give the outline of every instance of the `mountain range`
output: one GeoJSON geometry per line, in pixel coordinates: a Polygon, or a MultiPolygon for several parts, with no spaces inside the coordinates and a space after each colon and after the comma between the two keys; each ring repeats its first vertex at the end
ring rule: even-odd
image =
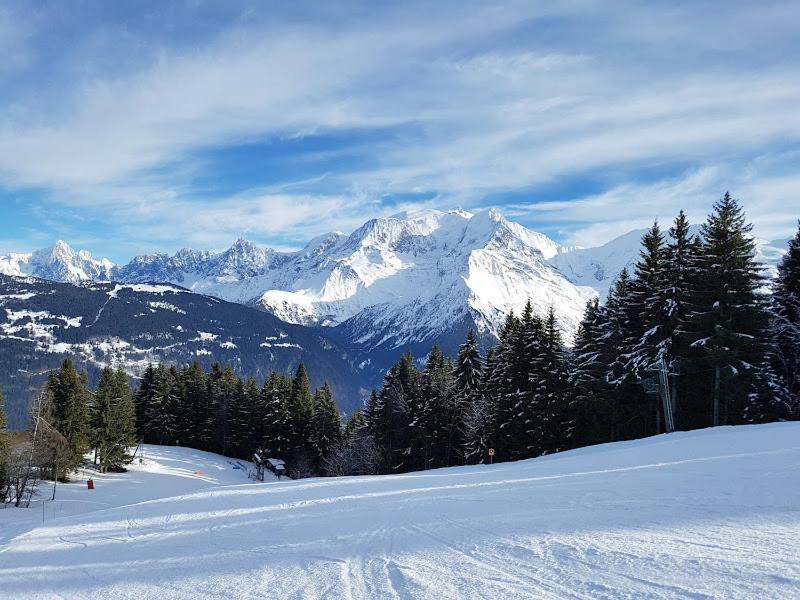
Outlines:
{"type": "MultiPolygon", "coordinates": [[[[81,353],[81,348],[60,345],[83,329],[88,337],[73,343],[102,345],[116,337],[137,348],[136,331],[154,311],[171,337],[177,326],[197,332],[213,330],[223,340],[225,327],[236,329],[243,320],[261,321],[270,317],[271,337],[281,326],[297,335],[304,330],[340,356],[339,372],[352,378],[352,385],[340,385],[353,407],[358,393],[378,384],[384,371],[405,350],[422,359],[435,342],[453,356],[467,331],[474,328],[484,346],[491,344],[510,310],[519,313],[529,298],[540,313],[553,306],[568,342],[578,327],[587,300],[598,295],[604,298],[617,273],[637,260],[643,230],[635,230],[596,248],[565,247],[546,236],[508,220],[495,210],[479,212],[423,210],[370,220],[350,234],[330,233],[313,238],[301,251],[281,252],[240,239],[223,252],[183,249],[174,254],[144,254],[121,266],[73,249],[62,240],[44,250],[0,256],[0,273],[9,276],[0,280],[0,293],[5,314],[0,311],[0,340],[23,322],[36,329],[36,318],[21,319],[20,314],[43,312],[25,304],[35,301],[22,298],[12,282],[26,277],[78,286],[71,293],[66,286],[47,288],[53,303],[45,312],[73,319],[82,316],[72,327],[46,320],[60,335],[34,339],[41,352],[81,353]],[[69,306],[79,296],[87,306],[114,288],[100,282],[127,284],[123,295],[144,308],[107,327],[102,337],[88,327],[89,314],[74,315],[57,304],[60,298],[69,306]],[[204,315],[218,326],[212,329],[193,311],[218,299],[226,301],[222,316],[204,315]],[[168,304],[179,308],[178,312],[162,307],[146,284],[172,285],[168,304]],[[231,304],[250,311],[230,322],[231,304]],[[198,294],[194,305],[183,307],[171,300],[188,298],[198,294]]],[[[170,355],[129,350],[118,355],[83,355],[90,364],[120,363],[133,374],[144,360],[163,359],[178,362],[193,358],[198,350],[190,344],[170,355]]],[[[237,348],[210,348],[222,360],[239,360],[242,372],[250,375],[257,352],[245,351],[240,341],[230,340],[237,348]]],[[[780,244],[759,243],[760,258],[773,267],[782,251],[780,244]]],[[[288,359],[274,362],[281,369],[288,369],[295,363],[288,359]]],[[[48,284],[24,278],[27,286],[48,284]]],[[[306,341],[302,349],[312,351],[306,341]]]]}

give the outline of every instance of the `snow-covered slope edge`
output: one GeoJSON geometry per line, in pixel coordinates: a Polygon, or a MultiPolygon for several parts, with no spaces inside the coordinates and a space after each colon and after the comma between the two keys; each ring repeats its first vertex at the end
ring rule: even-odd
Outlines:
{"type": "Polygon", "coordinates": [[[800,536],[800,474],[795,467],[800,459],[800,423],[781,423],[670,434],[637,441],[598,446],[537,459],[491,466],[452,468],[398,476],[325,479],[227,486],[53,521],[0,545],[0,587],[13,597],[195,598],[208,597],[488,598],[649,597],[790,598],[800,594],[800,568],[795,557],[800,536]]]}

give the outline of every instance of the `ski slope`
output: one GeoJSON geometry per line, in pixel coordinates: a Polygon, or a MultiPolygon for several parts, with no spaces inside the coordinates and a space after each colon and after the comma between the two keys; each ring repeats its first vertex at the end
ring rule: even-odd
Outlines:
{"type": "MultiPolygon", "coordinates": [[[[14,598],[463,598],[798,598],[800,587],[800,422],[676,433],[638,441],[599,446],[533,460],[489,466],[451,468],[410,475],[253,483],[194,481],[189,475],[193,467],[163,477],[162,498],[56,519],[0,541],[0,596],[14,598]]],[[[153,449],[159,463],[163,454],[177,449],[153,449]]]]}

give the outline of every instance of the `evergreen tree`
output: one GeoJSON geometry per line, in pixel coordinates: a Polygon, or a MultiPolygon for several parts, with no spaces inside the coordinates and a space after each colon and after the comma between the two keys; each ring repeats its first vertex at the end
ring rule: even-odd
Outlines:
{"type": "Polygon", "coordinates": [[[421,377],[420,393],[421,397],[419,416],[421,438],[419,444],[422,460],[420,466],[427,469],[448,465],[453,457],[448,454],[451,450],[448,444],[449,424],[457,418],[452,414],[457,410],[452,361],[445,358],[440,348],[436,344],[432,349],[421,377]]]}
{"type": "Polygon", "coordinates": [[[487,380],[485,386],[487,396],[493,404],[492,409],[490,444],[494,448],[499,460],[514,460],[521,457],[520,447],[525,431],[523,417],[520,413],[521,393],[520,386],[528,387],[527,378],[523,379],[521,370],[517,367],[521,361],[519,354],[522,341],[519,331],[519,320],[510,312],[499,335],[499,339],[492,354],[492,363],[486,372],[487,380]]]}
{"type": "Polygon", "coordinates": [[[307,444],[309,433],[308,428],[313,409],[313,401],[308,376],[304,365],[300,362],[292,382],[291,394],[289,402],[289,431],[288,431],[290,450],[293,454],[304,453],[307,449],[307,444]]]}
{"type": "Polygon", "coordinates": [[[313,398],[313,406],[310,425],[310,442],[314,464],[319,469],[322,463],[323,459],[327,457],[331,449],[341,438],[341,422],[339,412],[329,386],[326,382],[323,387],[317,390],[313,398]]]}
{"type": "Polygon", "coordinates": [[[290,405],[292,389],[292,382],[288,377],[272,372],[261,391],[261,403],[263,407],[263,413],[258,420],[261,424],[258,435],[260,439],[258,445],[265,457],[285,458],[290,449],[290,434],[291,418],[290,405]]]}
{"type": "Polygon", "coordinates": [[[7,428],[6,414],[4,408],[4,398],[1,390],[0,392],[0,505],[5,501],[4,493],[6,489],[9,475],[9,469],[10,447],[6,426],[7,428]]]}
{"type": "Polygon", "coordinates": [[[494,373],[498,367],[495,357],[496,351],[495,347],[490,347],[487,352],[480,389],[480,394],[474,398],[467,410],[464,423],[465,433],[465,461],[472,464],[488,462],[488,451],[491,445],[495,428],[496,402],[493,385],[496,380],[494,373]]]}
{"type": "Polygon", "coordinates": [[[783,381],[787,392],[783,417],[795,419],[800,418],[800,228],[789,244],[788,250],[780,262],[773,290],[773,311],[774,315],[772,327],[775,345],[773,368],[783,381]]]}
{"type": "Polygon", "coordinates": [[[342,435],[346,439],[351,439],[361,431],[366,430],[368,425],[364,412],[357,410],[350,414],[346,422],[342,435]]]}
{"type": "Polygon", "coordinates": [[[483,372],[483,366],[476,338],[474,333],[471,329],[467,334],[465,341],[459,348],[454,374],[454,390],[446,424],[446,437],[447,441],[446,460],[447,465],[457,464],[465,462],[466,430],[466,418],[471,406],[475,403],[480,401],[483,372]]]}
{"type": "Polygon", "coordinates": [[[528,426],[528,435],[529,445],[526,449],[527,456],[535,456],[558,451],[568,447],[574,424],[568,400],[568,368],[562,338],[553,307],[551,306],[543,323],[543,329],[536,356],[530,366],[530,380],[533,387],[530,399],[532,421],[528,426]]]}
{"type": "Polygon", "coordinates": [[[101,472],[120,469],[132,459],[128,449],[136,443],[135,428],[135,412],[130,388],[125,373],[120,370],[115,371],[109,367],[105,367],[101,372],[99,381],[92,405],[92,414],[91,418],[93,446],[95,450],[101,472]]]}
{"type": "Polygon", "coordinates": [[[685,329],[690,337],[692,346],[700,351],[711,368],[712,389],[709,424],[715,425],[757,421],[765,419],[768,374],[766,364],[769,317],[765,297],[759,290],[763,284],[761,267],[754,258],[755,243],[751,235],[752,225],[746,223],[744,212],[736,200],[726,193],[723,199],[717,202],[702,229],[703,243],[700,260],[703,276],[694,291],[685,329]]]}
{"type": "Polygon", "coordinates": [[[46,384],[47,392],[51,397],[49,420],[50,425],[60,433],[66,441],[66,445],[57,447],[53,456],[54,476],[64,479],[83,462],[84,455],[89,449],[88,432],[89,434],[88,403],[88,385],[85,373],[79,374],[70,359],[65,359],[57,372],[51,373],[46,384]]]}
{"type": "Polygon", "coordinates": [[[253,410],[255,402],[259,394],[258,386],[255,380],[251,378],[246,382],[241,379],[237,380],[234,393],[227,405],[227,413],[226,417],[227,429],[226,451],[229,455],[241,458],[249,458],[255,449],[252,445],[252,425],[254,418],[253,410]]]}
{"type": "Polygon", "coordinates": [[[154,414],[150,405],[155,396],[155,367],[151,362],[145,369],[140,380],[139,388],[134,396],[136,420],[136,434],[138,439],[148,442],[152,442],[151,425],[149,418],[154,414]]]}
{"type": "Polygon", "coordinates": [[[611,359],[603,334],[605,327],[605,311],[600,307],[598,298],[594,298],[588,302],[577,332],[573,348],[569,378],[571,398],[575,422],[575,429],[572,441],[574,448],[601,442],[613,440],[612,427],[611,387],[605,378],[611,359]]]}
{"type": "Polygon", "coordinates": [[[196,448],[206,450],[210,448],[213,437],[213,427],[212,408],[209,398],[206,377],[202,367],[198,361],[193,361],[191,365],[181,371],[182,386],[184,395],[184,405],[186,413],[184,420],[185,426],[184,437],[190,445],[196,448]]]}

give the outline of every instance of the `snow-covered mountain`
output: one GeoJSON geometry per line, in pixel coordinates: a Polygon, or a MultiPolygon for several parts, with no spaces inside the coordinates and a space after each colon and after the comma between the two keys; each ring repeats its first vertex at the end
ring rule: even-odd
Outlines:
{"type": "Polygon", "coordinates": [[[493,210],[472,215],[463,211],[442,212],[427,210],[370,220],[351,234],[332,233],[317,237],[299,252],[284,253],[263,249],[241,239],[225,252],[214,254],[184,250],[174,255],[141,256],[116,271],[115,277],[126,282],[168,281],[231,301],[257,305],[290,323],[341,327],[350,341],[359,345],[398,347],[433,340],[457,324],[467,323],[488,336],[497,332],[509,310],[520,311],[529,297],[541,312],[553,304],[568,335],[575,330],[587,299],[595,293],[593,288],[575,285],[550,262],[564,249],[547,237],[509,221],[493,210]]]}
{"type": "MultiPolygon", "coordinates": [[[[370,220],[351,234],[331,233],[314,238],[299,252],[280,252],[240,239],[222,253],[185,249],[173,254],[139,255],[123,267],[92,258],[86,251],[76,252],[62,242],[38,252],[0,257],[0,273],[34,276],[66,282],[114,280],[127,283],[166,282],[233,302],[259,307],[292,324],[329,327],[330,335],[367,365],[386,362],[379,354],[395,358],[401,349],[424,355],[435,342],[452,354],[468,328],[475,328],[487,343],[495,336],[509,311],[520,311],[529,298],[540,313],[554,306],[567,339],[575,332],[587,300],[595,294],[604,297],[618,272],[637,261],[643,229],[632,231],[596,248],[564,248],[551,239],[508,220],[494,210],[472,214],[459,210],[444,212],[425,210],[370,220]]],[[[774,244],[760,243],[760,256],[773,265],[783,250],[774,244]]]]}
{"type": "Polygon", "coordinates": [[[30,276],[62,282],[75,283],[88,280],[105,281],[110,279],[116,268],[114,264],[107,259],[95,259],[87,252],[83,250],[76,252],[64,241],[59,240],[53,246],[30,253],[13,253],[0,257],[0,274],[16,276],[30,276]]]}

